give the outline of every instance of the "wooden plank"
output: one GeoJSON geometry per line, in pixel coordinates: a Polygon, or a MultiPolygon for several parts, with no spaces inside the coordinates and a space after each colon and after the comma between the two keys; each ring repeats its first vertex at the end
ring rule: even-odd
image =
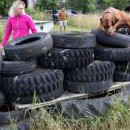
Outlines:
{"type": "MultiPolygon", "coordinates": [[[[78,94],[70,93],[65,93],[64,95],[56,99],[50,101],[34,104],[15,104],[15,108],[18,109],[33,109],[42,107],[47,106],[53,105],[59,102],[71,99],[75,99],[79,98],[77,99],[87,98],[89,97],[98,95],[99,93],[92,94],[90,95],[82,93],[78,94]]],[[[130,82],[116,82],[110,87],[111,88],[107,91],[108,93],[117,89],[125,88],[126,85],[128,87],[130,84],[130,82]]]]}
{"type": "Polygon", "coordinates": [[[108,90],[108,92],[113,91],[117,89],[125,88],[127,85],[127,88],[129,84],[130,86],[130,82],[114,82],[116,83],[112,85],[108,90]]]}
{"type": "MultiPolygon", "coordinates": [[[[15,108],[18,109],[28,109],[26,108],[30,109],[33,108],[31,109],[37,108],[41,106],[41,107],[46,106],[54,105],[55,104],[61,101],[63,101],[71,99],[75,99],[79,98],[77,99],[83,98],[87,98],[88,97],[88,94],[81,93],[79,94],[69,93],[65,93],[65,94],[58,98],[50,101],[39,103],[34,104],[36,105],[32,104],[15,104],[15,108]]],[[[93,94],[89,95],[89,97],[96,95],[99,95],[95,93],[96,94],[93,94]]]]}

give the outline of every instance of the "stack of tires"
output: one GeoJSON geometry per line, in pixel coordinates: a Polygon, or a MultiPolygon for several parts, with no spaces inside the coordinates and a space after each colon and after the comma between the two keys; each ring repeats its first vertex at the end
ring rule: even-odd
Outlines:
{"type": "Polygon", "coordinates": [[[106,90],[112,85],[113,81],[113,77],[114,65],[112,62],[94,61],[94,48],[96,44],[96,39],[95,34],[90,33],[76,32],[72,32],[64,33],[54,32],[56,33],[52,33],[52,35],[54,46],[52,50],[45,54],[39,57],[38,62],[39,66],[44,68],[48,68],[63,69],[64,73],[64,89],[69,92],[78,93],[93,93],[102,92],[106,90]]]}
{"type": "MultiPolygon", "coordinates": [[[[124,86],[123,84],[123,87],[119,89],[119,88],[112,91],[107,91],[111,86],[113,82],[113,76],[115,81],[126,81],[127,78],[128,80],[128,75],[130,71],[128,63],[129,63],[130,59],[130,51],[129,47],[130,43],[130,39],[129,35],[116,33],[115,35],[111,36],[97,30],[93,30],[92,33],[95,34],[96,38],[96,46],[94,49],[94,61],[92,62],[88,65],[78,68],[74,68],[69,70],[65,70],[65,78],[64,83],[65,81],[65,86],[64,86],[67,90],[68,91],[79,93],[79,92],[88,93],[88,97],[87,98],[71,99],[67,101],[59,102],[58,107],[57,106],[56,111],[61,112],[65,116],[72,118],[86,117],[99,116],[106,115],[109,109],[113,104],[114,102],[119,101],[124,104],[127,105],[130,103],[128,101],[130,93],[130,89],[129,84],[124,86]],[[125,80],[123,79],[122,72],[125,76],[125,80]],[[127,68],[127,72],[126,74],[126,70],[127,68]],[[114,77],[113,75],[114,72],[114,77]]],[[[63,44],[64,40],[61,39],[63,44]]]]}
{"type": "Polygon", "coordinates": [[[37,58],[42,55],[46,53],[53,48],[53,41],[51,35],[46,33],[37,33],[35,34],[31,34],[27,36],[11,41],[8,44],[5,48],[5,57],[2,62],[1,69],[0,74],[1,72],[1,83],[0,88],[1,90],[5,95],[11,103],[18,103],[23,104],[37,102],[41,102],[51,100],[57,98],[63,94],[63,78],[64,76],[62,70],[54,69],[44,69],[37,67],[37,58]]]}
{"type": "MultiPolygon", "coordinates": [[[[66,33],[58,32],[53,32],[52,34],[40,33],[32,34],[9,42],[5,49],[5,57],[1,63],[0,86],[1,91],[3,92],[10,103],[18,103],[22,104],[40,102],[51,100],[61,96],[64,91],[75,93],[85,93],[94,95],[95,93],[102,98],[93,97],[93,100],[85,100],[87,106],[90,107],[94,108],[94,113],[98,107],[98,103],[95,106],[95,102],[99,102],[99,104],[103,103],[109,105],[106,102],[104,95],[99,94],[104,93],[113,85],[113,76],[115,65],[110,58],[117,59],[117,55],[118,51],[113,51],[105,48],[103,44],[96,47],[96,41],[98,41],[98,36],[100,34],[97,30],[93,33],[77,32],[70,32],[66,33]],[[95,49],[95,55],[94,52],[94,47],[95,49]]],[[[84,104],[84,101],[79,102],[75,103],[70,101],[68,101],[71,106],[68,106],[68,103],[64,104],[63,102],[63,107],[68,109],[70,113],[72,109],[73,105],[75,110],[82,109],[78,106],[83,106],[80,104],[84,104]]],[[[126,51],[119,51],[118,60],[114,61],[129,61],[129,50],[127,53],[128,48],[125,47],[126,51]],[[122,53],[125,53],[125,57],[123,59],[122,53]]],[[[116,67],[116,71],[120,73],[119,69],[125,69],[120,67],[116,67]]],[[[106,41],[109,42],[109,37],[106,41]]],[[[103,109],[107,109],[104,106],[103,109]]],[[[122,48],[117,49],[121,50],[122,48]]]]}
{"type": "Polygon", "coordinates": [[[0,117],[0,129],[5,130],[17,129],[20,130],[30,130],[30,126],[35,123],[35,118],[40,114],[32,115],[31,111],[26,110],[16,110],[13,106],[12,104],[17,103],[23,104],[41,102],[51,100],[60,97],[63,93],[63,81],[64,75],[62,71],[63,70],[55,69],[47,69],[39,68],[37,65],[37,58],[52,49],[53,45],[53,41],[51,35],[46,33],[38,33],[34,34],[31,34],[27,36],[11,41],[8,44],[5,48],[5,57],[3,57],[3,61],[0,62],[0,117]]]}
{"type": "Polygon", "coordinates": [[[106,61],[113,61],[115,63],[114,80],[115,81],[130,81],[130,70],[129,66],[130,56],[130,39],[129,35],[124,34],[116,33],[112,36],[107,34],[103,32],[99,32],[98,30],[94,30],[92,31],[95,35],[96,33],[97,43],[98,43],[95,49],[95,59],[106,61]]]}

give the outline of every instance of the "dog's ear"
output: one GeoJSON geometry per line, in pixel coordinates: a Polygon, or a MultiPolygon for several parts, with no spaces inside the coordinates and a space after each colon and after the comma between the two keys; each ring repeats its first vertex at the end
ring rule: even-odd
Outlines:
{"type": "Polygon", "coordinates": [[[102,23],[102,18],[100,18],[100,22],[102,23]]]}

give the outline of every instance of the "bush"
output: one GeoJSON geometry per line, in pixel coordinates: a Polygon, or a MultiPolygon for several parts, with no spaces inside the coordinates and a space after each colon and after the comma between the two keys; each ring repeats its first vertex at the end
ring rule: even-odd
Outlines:
{"type": "Polygon", "coordinates": [[[37,8],[27,8],[26,11],[27,14],[31,15],[33,19],[38,20],[51,20],[52,19],[50,15],[48,14],[51,12],[47,11],[42,11],[44,12],[41,11],[37,8]]]}
{"type": "Polygon", "coordinates": [[[11,5],[13,1],[13,0],[8,1],[10,0],[0,0],[0,15],[3,16],[8,16],[8,12],[11,5]]]}

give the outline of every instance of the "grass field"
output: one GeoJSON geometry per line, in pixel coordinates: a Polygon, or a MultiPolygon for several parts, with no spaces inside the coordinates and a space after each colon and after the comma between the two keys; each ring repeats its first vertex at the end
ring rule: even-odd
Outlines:
{"type": "MultiPolygon", "coordinates": [[[[79,28],[68,26],[67,25],[66,31],[78,31],[89,32],[90,30],[86,28],[79,28]]],[[[54,25],[53,31],[59,31],[60,29],[59,30],[59,25],[54,25]]]]}
{"type": "Polygon", "coordinates": [[[33,130],[39,129],[37,130],[130,130],[130,106],[124,106],[119,102],[115,102],[112,107],[109,111],[107,115],[98,117],[94,117],[88,118],[87,117],[75,119],[73,118],[65,118],[61,116],[63,115],[58,115],[49,112],[44,109],[42,109],[43,114],[42,114],[40,118],[37,119],[37,123],[35,127],[34,126],[33,130]]]}

